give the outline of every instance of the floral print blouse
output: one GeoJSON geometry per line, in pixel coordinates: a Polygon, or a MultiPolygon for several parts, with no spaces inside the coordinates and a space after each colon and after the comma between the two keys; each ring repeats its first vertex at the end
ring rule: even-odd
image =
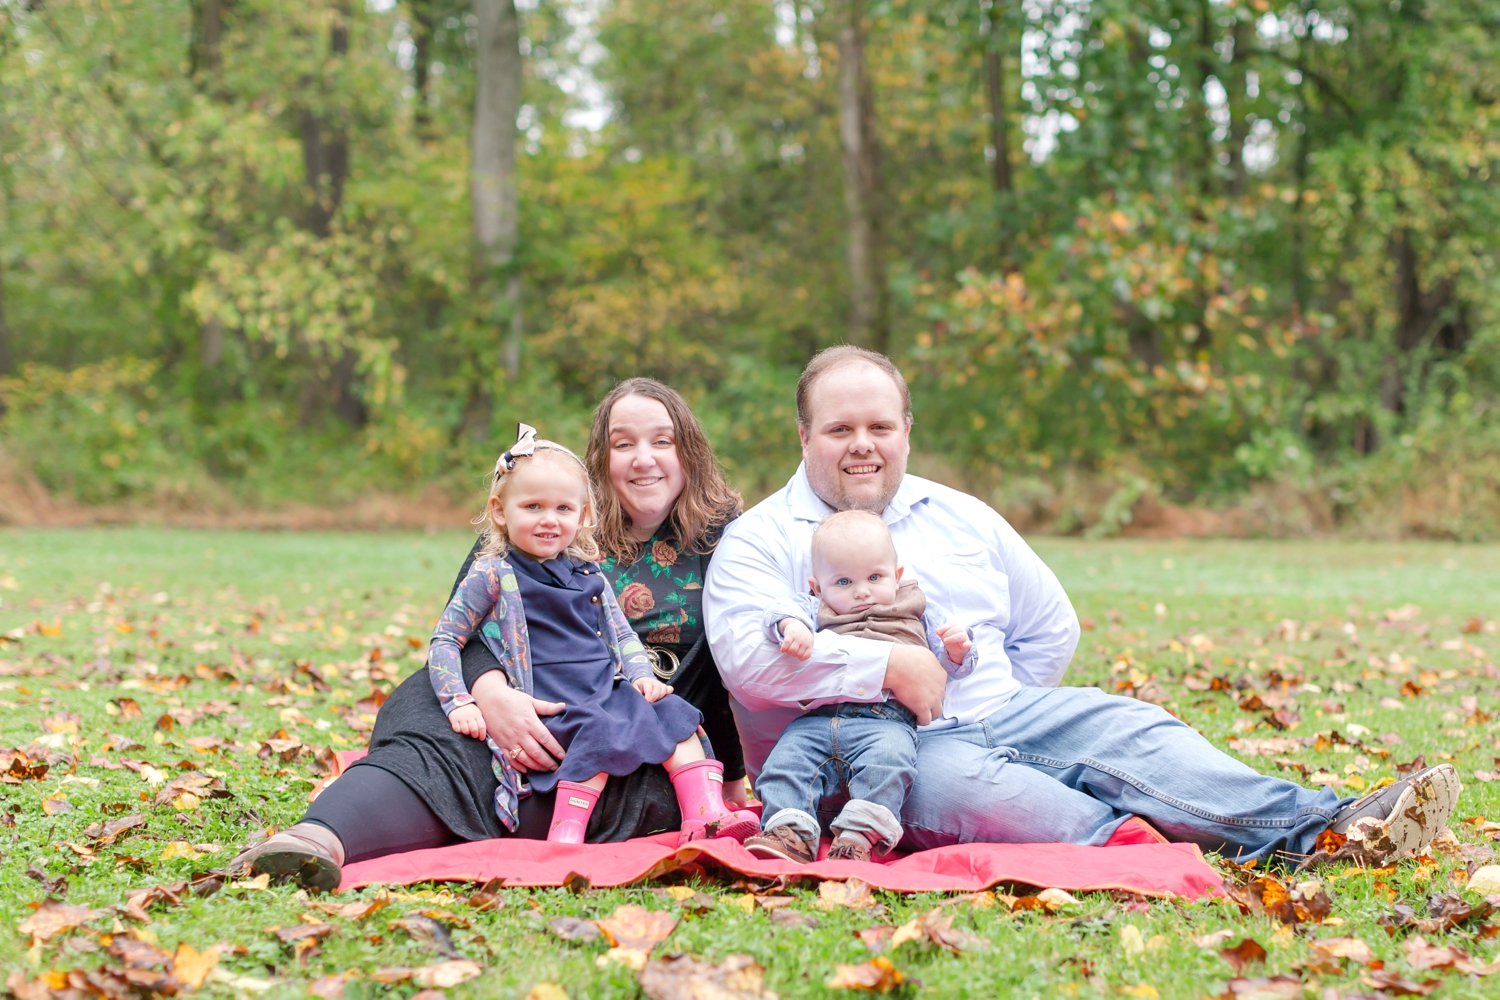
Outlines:
{"type": "Polygon", "coordinates": [[[670,542],[656,536],[647,542],[635,563],[623,566],[611,555],[600,561],[600,568],[613,583],[619,605],[638,636],[648,644],[674,647],[690,647],[702,633],[702,598],[705,567],[703,555],[682,552],[670,542]]]}

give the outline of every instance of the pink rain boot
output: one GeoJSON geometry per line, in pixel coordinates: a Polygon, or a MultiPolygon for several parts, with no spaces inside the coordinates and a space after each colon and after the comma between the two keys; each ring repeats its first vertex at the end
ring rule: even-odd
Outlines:
{"type": "Polygon", "coordinates": [[[583,784],[561,779],[557,784],[555,805],[547,840],[551,842],[578,844],[583,843],[589,819],[601,792],[583,784]]]}
{"type": "Polygon", "coordinates": [[[669,772],[678,800],[683,821],[679,837],[679,847],[693,840],[728,836],[739,843],[759,832],[759,819],[752,813],[744,810],[730,811],[722,800],[723,766],[718,760],[707,759],[689,763],[669,772]]]}

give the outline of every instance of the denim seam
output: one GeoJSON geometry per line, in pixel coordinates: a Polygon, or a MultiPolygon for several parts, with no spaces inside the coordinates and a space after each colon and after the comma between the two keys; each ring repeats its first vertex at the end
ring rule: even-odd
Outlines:
{"type": "Polygon", "coordinates": [[[1115,768],[1109,767],[1092,758],[1083,758],[1068,762],[1036,755],[1016,752],[1013,759],[1019,762],[1040,764],[1061,769],[1081,764],[1111,775],[1129,784],[1142,793],[1175,808],[1211,822],[1231,827],[1277,829],[1291,829],[1298,825],[1298,819],[1307,813],[1317,813],[1318,810],[1299,810],[1293,821],[1286,823],[1260,822],[1219,816],[1159,793],[1149,788],[1131,776],[1115,768]]]}

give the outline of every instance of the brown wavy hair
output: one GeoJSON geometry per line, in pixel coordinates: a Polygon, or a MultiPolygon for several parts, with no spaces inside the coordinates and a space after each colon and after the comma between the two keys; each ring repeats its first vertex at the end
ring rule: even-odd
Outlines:
{"type": "Polygon", "coordinates": [[[586,464],[596,486],[597,541],[602,549],[625,565],[639,557],[642,544],[629,537],[630,517],[622,510],[609,476],[609,418],[615,404],[627,396],[638,395],[661,402],[672,421],[677,454],[684,472],[684,487],[664,525],[667,539],[684,551],[703,553],[714,548],[720,529],[742,511],[742,496],[728,484],[700,424],[683,397],[672,388],[652,378],[640,377],[620,381],[595,409],[586,452],[586,464]]]}

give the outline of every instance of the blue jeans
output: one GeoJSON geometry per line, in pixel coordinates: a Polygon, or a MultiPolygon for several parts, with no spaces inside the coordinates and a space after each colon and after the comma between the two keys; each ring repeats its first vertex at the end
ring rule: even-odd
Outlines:
{"type": "Polygon", "coordinates": [[[893,701],[874,704],[835,704],[816,709],[792,722],[779,738],[755,782],[756,793],[763,803],[763,830],[790,824],[805,841],[816,844],[822,832],[816,816],[824,799],[847,790],[848,801],[830,824],[836,835],[845,831],[863,834],[882,851],[889,851],[903,838],[899,818],[919,765],[914,715],[904,706],[893,701]]]}
{"type": "Polygon", "coordinates": [[[1213,747],[1204,737],[1156,705],[1087,688],[1025,688],[994,716],[970,725],[920,733],[917,777],[902,814],[905,827],[904,847],[915,850],[966,842],[1065,842],[1101,846],[1130,815],[1141,816],[1172,840],[1191,842],[1239,861],[1260,860],[1279,852],[1305,856],[1334,813],[1346,802],[1328,788],[1314,790],[1260,773],[1213,747]]]}

